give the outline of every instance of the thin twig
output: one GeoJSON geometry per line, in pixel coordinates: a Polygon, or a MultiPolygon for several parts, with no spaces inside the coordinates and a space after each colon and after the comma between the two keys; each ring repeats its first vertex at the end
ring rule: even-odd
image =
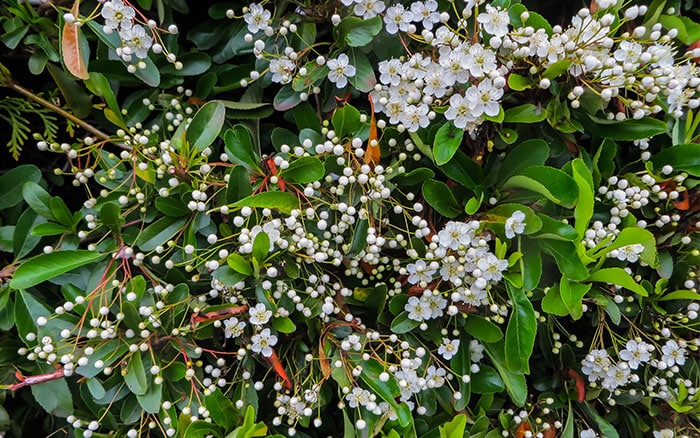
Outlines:
{"type": "Polygon", "coordinates": [[[30,386],[36,384],[44,383],[49,381],[61,379],[61,378],[65,377],[64,370],[62,366],[57,366],[56,370],[52,372],[33,376],[23,376],[18,370],[15,374],[15,377],[20,381],[14,384],[6,385],[4,389],[8,389],[13,392],[24,387],[30,386]]]}

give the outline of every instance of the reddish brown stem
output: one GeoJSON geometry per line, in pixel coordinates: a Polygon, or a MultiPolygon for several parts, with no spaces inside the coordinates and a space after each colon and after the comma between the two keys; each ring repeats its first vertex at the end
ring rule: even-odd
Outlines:
{"type": "Polygon", "coordinates": [[[49,381],[56,380],[60,379],[64,377],[64,370],[62,366],[57,366],[56,370],[52,372],[33,376],[23,376],[18,370],[15,374],[15,376],[19,382],[14,384],[8,385],[7,388],[13,392],[24,387],[30,386],[36,384],[44,383],[49,381]]]}
{"type": "Polygon", "coordinates": [[[249,309],[247,305],[242,306],[237,306],[223,309],[216,311],[209,312],[205,313],[199,312],[192,314],[190,321],[193,329],[195,329],[198,323],[210,321],[224,319],[236,315],[243,313],[249,309]]]}

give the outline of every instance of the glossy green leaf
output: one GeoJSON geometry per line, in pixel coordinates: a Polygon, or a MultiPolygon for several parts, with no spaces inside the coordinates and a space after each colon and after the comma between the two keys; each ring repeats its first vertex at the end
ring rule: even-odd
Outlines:
{"type": "Polygon", "coordinates": [[[559,286],[556,284],[548,288],[541,302],[542,310],[547,313],[559,316],[564,316],[569,315],[569,310],[563,301],[561,295],[559,291],[559,286]]]}
{"type": "Polygon", "coordinates": [[[224,106],[221,102],[215,101],[211,101],[202,106],[195,114],[186,132],[186,138],[193,150],[200,152],[212,144],[219,134],[224,124],[226,111],[224,106]]]}
{"type": "Polygon", "coordinates": [[[38,183],[41,179],[41,172],[36,166],[27,164],[14,167],[0,175],[0,210],[2,210],[13,207],[23,201],[23,187],[24,183],[29,182],[38,183]]]}
{"type": "Polygon", "coordinates": [[[57,276],[92,262],[96,262],[106,256],[98,252],[82,250],[62,250],[50,253],[38,255],[26,261],[20,265],[15,272],[9,286],[15,289],[25,289],[51,279],[57,276]]]}
{"type": "Polygon", "coordinates": [[[270,250],[271,244],[269,236],[266,232],[260,230],[254,238],[252,255],[254,260],[258,262],[259,265],[262,265],[266,259],[268,254],[270,250]]]}
{"type": "Polygon", "coordinates": [[[602,119],[589,115],[590,121],[581,120],[587,132],[591,133],[598,137],[614,140],[630,141],[648,138],[664,133],[668,130],[668,126],[666,122],[655,118],[647,117],[640,119],[629,119],[622,121],[611,121],[606,119],[602,119]]]}
{"type": "Polygon", "coordinates": [[[618,285],[636,293],[642,296],[648,296],[648,292],[638,283],[633,279],[631,275],[621,268],[615,267],[610,268],[604,268],[592,273],[586,280],[592,282],[601,282],[618,285]]]}
{"type": "Polygon", "coordinates": [[[305,156],[297,159],[291,162],[287,168],[279,172],[279,176],[282,178],[291,182],[302,184],[306,184],[321,180],[325,176],[326,170],[321,160],[313,156],[305,156]]]}
{"type": "MultiPolygon", "coordinates": [[[[119,234],[121,231],[121,227],[124,222],[124,219],[122,215],[121,210],[115,203],[111,202],[107,202],[100,207],[99,214],[99,218],[103,225],[110,229],[114,233],[119,234]]],[[[160,198],[163,199],[168,199],[166,198],[160,198]]]]}
{"type": "Polygon", "coordinates": [[[572,61],[568,59],[563,59],[556,62],[551,65],[542,73],[542,77],[549,79],[554,79],[562,75],[568,70],[572,63],[572,61]]]}
{"type": "Polygon", "coordinates": [[[476,339],[484,343],[491,343],[500,341],[503,337],[503,333],[500,327],[494,323],[476,314],[471,314],[466,317],[465,330],[466,332],[476,339]]]}
{"type": "Polygon", "coordinates": [[[400,394],[400,390],[398,384],[392,377],[386,382],[382,382],[378,376],[385,371],[384,366],[374,359],[360,361],[363,370],[360,376],[363,382],[380,398],[388,403],[395,411],[398,417],[399,424],[406,428],[412,421],[412,416],[409,407],[404,403],[399,403],[396,400],[400,394]]]}
{"type": "Polygon", "coordinates": [[[179,217],[187,216],[192,214],[192,210],[189,209],[186,204],[179,199],[172,197],[159,197],[155,200],[154,204],[157,210],[167,216],[176,218],[179,217]]]}
{"type": "Polygon", "coordinates": [[[658,154],[653,154],[651,160],[656,169],[660,169],[665,165],[671,165],[675,171],[684,171],[694,176],[700,176],[700,144],[692,143],[694,144],[682,144],[663,149],[658,154]]]}
{"type": "Polygon", "coordinates": [[[537,123],[545,120],[546,116],[545,109],[539,106],[528,103],[505,110],[503,123],[537,123]]]}
{"type": "Polygon", "coordinates": [[[271,324],[274,329],[281,333],[290,334],[296,331],[297,327],[291,319],[287,317],[279,317],[273,319],[271,324]]]}
{"type": "Polygon", "coordinates": [[[542,258],[539,246],[532,240],[524,237],[521,241],[521,249],[523,256],[520,260],[520,265],[523,282],[523,289],[529,291],[534,290],[539,284],[542,274],[542,258]]]}
{"type": "Polygon", "coordinates": [[[447,164],[453,157],[460,145],[462,141],[464,133],[463,129],[456,128],[452,122],[448,121],[441,126],[436,133],[433,145],[433,154],[436,165],[441,166],[447,164]]]}
{"type": "Polygon", "coordinates": [[[440,167],[440,168],[448,177],[462,185],[464,188],[472,189],[482,182],[482,168],[461,151],[457,150],[450,161],[440,167]]]}
{"type": "Polygon", "coordinates": [[[500,392],[506,388],[503,380],[497,370],[487,365],[480,364],[479,372],[471,374],[471,389],[473,393],[480,394],[492,394],[500,392]]]}
{"type": "Polygon", "coordinates": [[[367,20],[357,17],[350,16],[346,18],[339,24],[335,30],[338,34],[340,39],[346,43],[349,47],[361,47],[370,44],[375,36],[382,30],[382,22],[381,17],[377,16],[367,20]]]}
{"type": "Polygon", "coordinates": [[[70,230],[62,225],[51,222],[37,223],[32,229],[31,234],[34,236],[47,236],[60,235],[70,230]]]}
{"type": "Polygon", "coordinates": [[[390,327],[392,332],[398,334],[404,334],[409,332],[416,328],[420,325],[420,322],[409,318],[407,311],[403,311],[396,316],[392,322],[390,327]]]}
{"type": "Polygon", "coordinates": [[[152,414],[156,414],[160,411],[161,407],[163,391],[163,385],[156,384],[151,380],[147,390],[144,394],[140,395],[136,395],[139,405],[143,408],[145,412],[152,414]]]}
{"type": "MultiPolygon", "coordinates": [[[[51,415],[58,417],[66,417],[73,413],[73,401],[72,394],[65,378],[52,380],[30,386],[33,397],[45,411],[51,415]]],[[[50,372],[55,371],[47,366],[43,366],[42,372],[50,372]]]]}
{"type": "Polygon", "coordinates": [[[43,216],[47,219],[57,221],[51,209],[51,197],[47,191],[38,184],[32,181],[28,181],[22,185],[22,195],[25,201],[30,207],[33,210],[39,215],[43,216]]]}
{"type": "Polygon", "coordinates": [[[508,85],[512,90],[517,91],[522,91],[527,89],[532,86],[532,82],[530,79],[515,73],[509,73],[507,81],[508,85]]]}
{"type": "MultiPolygon", "coordinates": [[[[253,275],[254,271],[252,266],[250,262],[244,257],[237,253],[230,253],[227,258],[227,265],[235,271],[247,276],[253,275]]],[[[269,248],[269,242],[268,245],[269,248]]]]}
{"type": "Polygon", "coordinates": [[[591,284],[584,284],[568,280],[566,277],[562,277],[559,286],[559,291],[562,302],[573,319],[577,320],[581,318],[583,314],[582,300],[591,288],[591,284]]]}
{"type": "Polygon", "coordinates": [[[529,190],[541,194],[551,201],[559,205],[569,208],[574,206],[578,196],[578,187],[575,181],[571,177],[561,170],[547,166],[532,166],[509,178],[503,185],[503,189],[519,188],[529,190]]]}
{"type": "Polygon", "coordinates": [[[506,362],[506,366],[511,370],[522,370],[525,374],[529,374],[529,359],[532,353],[537,329],[537,319],[532,304],[522,290],[518,290],[511,286],[507,282],[507,289],[512,305],[511,315],[507,327],[505,336],[504,351],[506,362]]]}
{"type": "Polygon", "coordinates": [[[232,428],[236,423],[237,416],[235,408],[229,397],[225,396],[220,389],[218,389],[208,394],[204,395],[204,404],[209,411],[211,417],[215,424],[222,426],[224,429],[228,430],[232,428]]]}
{"type": "Polygon", "coordinates": [[[148,382],[140,351],[137,351],[128,357],[126,366],[122,370],[122,375],[127,386],[131,392],[137,395],[145,395],[148,389],[148,382]]]}
{"type": "Polygon", "coordinates": [[[301,100],[299,93],[294,90],[291,85],[287,85],[279,89],[273,100],[273,105],[276,111],[287,111],[293,108],[303,101],[301,100]]]}
{"type": "Polygon", "coordinates": [[[337,136],[341,139],[348,135],[352,135],[358,131],[362,125],[360,121],[360,113],[357,109],[350,105],[346,104],[335,109],[331,118],[331,122],[337,136]]]}
{"type": "Polygon", "coordinates": [[[445,437],[446,438],[462,438],[465,432],[467,421],[466,415],[462,413],[456,416],[450,421],[445,423],[440,427],[441,437],[443,432],[445,437]]]}
{"type": "Polygon", "coordinates": [[[283,213],[288,214],[294,209],[299,207],[299,202],[296,196],[287,192],[263,192],[242,199],[232,204],[232,206],[237,206],[241,207],[245,206],[252,207],[276,209],[283,213]]]}
{"type": "Polygon", "coordinates": [[[462,209],[457,202],[452,192],[446,184],[439,181],[429,180],[424,182],[422,189],[423,196],[430,206],[434,208],[438,213],[449,218],[453,218],[461,214],[462,209]]]}
{"type": "Polygon", "coordinates": [[[573,241],[578,239],[578,235],[574,227],[560,220],[557,220],[545,214],[537,213],[542,223],[542,227],[535,237],[563,241],[573,241]]]}
{"type": "Polygon", "coordinates": [[[505,358],[503,341],[498,343],[484,344],[485,351],[498,372],[505,386],[507,392],[513,403],[519,406],[523,406],[527,400],[528,392],[528,388],[523,371],[516,372],[509,369],[505,366],[506,362],[505,358]]]}
{"type": "Polygon", "coordinates": [[[578,187],[578,199],[574,210],[575,228],[579,238],[583,238],[594,212],[595,196],[592,173],[586,166],[581,157],[571,161],[572,167],[573,178],[578,187]]]}
{"type": "Polygon", "coordinates": [[[368,93],[373,90],[377,82],[373,67],[366,55],[360,49],[350,49],[348,52],[348,56],[350,61],[350,65],[354,65],[356,69],[355,75],[347,79],[351,85],[361,92],[368,93]]]}
{"type": "Polygon", "coordinates": [[[576,244],[572,242],[546,239],[539,240],[542,250],[551,256],[555,261],[560,270],[570,279],[578,281],[585,280],[588,276],[588,270],[579,257],[576,244]]]}
{"type": "Polygon", "coordinates": [[[250,132],[244,125],[238,124],[232,127],[234,128],[228,130],[224,133],[225,149],[227,155],[230,161],[234,163],[239,164],[250,170],[259,169],[261,159],[258,155],[254,147],[252,137],[250,132]]]}
{"type": "Polygon", "coordinates": [[[499,184],[506,182],[508,178],[519,173],[530,166],[544,165],[549,156],[550,150],[548,144],[544,140],[538,139],[531,139],[523,142],[516,146],[505,157],[498,172],[498,176],[496,182],[499,184]]]}
{"type": "MultiPolygon", "coordinates": [[[[196,421],[192,422],[187,425],[182,436],[185,438],[205,438],[213,436],[217,437],[221,436],[221,428],[215,424],[201,420],[196,421]]],[[[233,437],[247,438],[253,435],[232,435],[233,437]]]]}
{"type": "Polygon", "coordinates": [[[660,301],[681,300],[700,300],[700,294],[697,293],[690,290],[678,290],[663,294],[659,299],[660,301]]]}
{"type": "Polygon", "coordinates": [[[189,218],[180,218],[164,217],[152,223],[144,229],[136,240],[134,244],[138,246],[141,250],[146,252],[154,250],[157,246],[166,246],[168,241],[181,231],[187,222],[189,218]]]}

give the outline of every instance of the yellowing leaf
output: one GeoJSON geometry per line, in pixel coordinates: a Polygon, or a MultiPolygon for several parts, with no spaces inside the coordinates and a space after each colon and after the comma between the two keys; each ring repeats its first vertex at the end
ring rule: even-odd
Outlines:
{"type": "MultiPolygon", "coordinates": [[[[64,64],[69,72],[78,78],[85,80],[89,79],[89,75],[81,47],[81,40],[80,27],[75,23],[70,23],[66,22],[63,27],[61,43],[61,51],[64,64]]],[[[71,10],[72,15],[77,18],[79,15],[79,10],[80,0],[76,0],[71,10]]]]}

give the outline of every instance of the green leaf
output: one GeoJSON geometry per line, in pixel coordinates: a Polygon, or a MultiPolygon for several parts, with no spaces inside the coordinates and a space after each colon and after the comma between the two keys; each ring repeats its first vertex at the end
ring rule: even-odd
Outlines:
{"type": "MultiPolygon", "coordinates": [[[[99,213],[99,217],[103,224],[108,228],[115,234],[120,234],[122,224],[124,223],[124,219],[121,213],[121,209],[114,202],[108,202],[101,206],[99,213]]],[[[160,198],[155,201],[163,199],[169,199],[167,198],[160,198]]]]}
{"type": "Polygon", "coordinates": [[[563,59],[556,62],[550,66],[543,72],[542,77],[549,79],[554,79],[562,75],[568,70],[572,63],[572,61],[567,59],[563,59]]]}
{"type": "MultiPolygon", "coordinates": [[[[250,262],[244,257],[237,253],[230,253],[227,258],[227,265],[235,271],[247,276],[253,275],[254,271],[252,266],[250,262]]],[[[269,248],[269,242],[268,245],[269,248]]]]}
{"type": "Polygon", "coordinates": [[[348,79],[351,85],[363,93],[368,93],[373,90],[377,82],[372,65],[366,55],[359,50],[355,49],[350,49],[348,54],[351,65],[354,65],[356,69],[356,74],[348,79]]]}
{"type": "Polygon", "coordinates": [[[122,127],[126,127],[119,104],[108,80],[103,74],[96,72],[89,72],[89,80],[85,81],[85,84],[91,92],[100,97],[104,98],[106,104],[115,119],[116,125],[122,127]]]}
{"type": "Polygon", "coordinates": [[[210,101],[200,108],[194,116],[186,132],[186,138],[193,150],[200,152],[212,144],[219,134],[225,121],[225,107],[220,101],[210,101]]]}
{"type": "Polygon", "coordinates": [[[370,44],[375,36],[382,30],[382,22],[381,17],[377,16],[367,20],[356,17],[346,17],[335,29],[339,38],[335,39],[339,42],[344,41],[349,47],[361,47],[370,44]]]}
{"type": "Polygon", "coordinates": [[[585,118],[580,120],[586,131],[598,137],[614,140],[630,141],[648,138],[664,133],[668,130],[668,124],[664,121],[648,117],[640,119],[628,119],[623,121],[609,120],[597,118],[589,115],[590,121],[585,120],[585,118]]]}
{"type": "Polygon", "coordinates": [[[507,392],[514,404],[518,406],[524,406],[528,395],[528,387],[523,373],[510,370],[505,366],[506,362],[505,358],[503,341],[498,343],[484,344],[485,350],[502,379],[507,392]]]}
{"type": "Polygon", "coordinates": [[[465,330],[466,332],[476,339],[484,343],[491,343],[500,341],[503,337],[503,333],[500,327],[488,320],[476,314],[471,314],[466,317],[465,330]]]}
{"type": "Polygon", "coordinates": [[[254,147],[252,137],[250,132],[244,125],[238,124],[231,129],[227,130],[224,134],[225,150],[229,160],[233,163],[239,164],[250,170],[259,169],[261,159],[258,155],[254,147]]]}
{"type": "Polygon", "coordinates": [[[46,67],[61,92],[72,112],[76,116],[82,118],[87,117],[91,111],[91,99],[84,87],[78,82],[74,80],[62,69],[53,64],[47,63],[46,67]]]}
{"type": "Polygon", "coordinates": [[[499,373],[494,368],[487,365],[480,364],[479,372],[471,374],[471,392],[478,394],[492,394],[500,392],[505,389],[505,384],[499,373]]]}
{"type": "Polygon", "coordinates": [[[465,432],[467,421],[466,414],[459,414],[450,421],[445,423],[440,427],[441,437],[443,432],[446,438],[462,438],[465,432]]]}
{"type": "Polygon", "coordinates": [[[567,241],[573,241],[578,239],[578,235],[574,227],[565,223],[560,220],[557,220],[547,215],[541,213],[537,213],[542,223],[542,227],[535,237],[540,238],[567,241]]]}
{"type": "Polygon", "coordinates": [[[249,196],[252,194],[252,189],[250,181],[250,176],[247,168],[241,165],[232,167],[229,173],[229,179],[227,187],[225,200],[227,204],[233,203],[249,196]]]}
{"type": "Polygon", "coordinates": [[[432,180],[428,180],[423,183],[422,192],[425,199],[438,213],[449,218],[453,218],[461,214],[462,210],[456,200],[452,192],[446,184],[439,181],[432,180]]]}
{"type": "Polygon", "coordinates": [[[407,333],[411,331],[420,325],[420,322],[409,318],[407,311],[403,311],[396,316],[392,322],[390,327],[392,332],[398,334],[403,334],[407,333]]]}
{"type": "Polygon", "coordinates": [[[583,238],[593,215],[595,202],[595,197],[592,173],[586,166],[581,157],[571,161],[572,167],[573,178],[578,187],[578,198],[574,212],[575,224],[575,228],[579,238],[583,238]]]}
{"type": "Polygon", "coordinates": [[[342,139],[347,135],[351,135],[355,133],[360,129],[362,125],[360,121],[360,113],[357,109],[350,105],[346,104],[335,109],[331,121],[337,137],[342,139]]]}
{"type": "Polygon", "coordinates": [[[577,320],[581,318],[583,314],[582,302],[583,298],[591,288],[591,284],[584,284],[576,282],[570,282],[566,277],[562,277],[560,281],[559,290],[562,302],[573,319],[577,320]]]}
{"type": "MultiPolygon", "coordinates": [[[[471,368],[472,363],[470,358],[471,354],[469,346],[471,339],[466,334],[462,333],[459,339],[460,341],[460,346],[450,361],[450,365],[456,376],[471,376],[472,373],[471,368]]],[[[463,397],[454,401],[454,406],[455,410],[463,410],[469,402],[471,394],[471,381],[465,381],[460,378],[457,382],[459,386],[459,390],[463,397]]]]}
{"type": "Polygon", "coordinates": [[[611,268],[604,268],[592,273],[586,280],[588,282],[601,282],[613,284],[623,287],[642,296],[648,296],[648,292],[627,273],[624,269],[617,267],[611,268]]]}
{"type": "Polygon", "coordinates": [[[268,254],[270,250],[271,244],[269,236],[265,231],[259,231],[255,237],[253,245],[253,250],[252,255],[254,260],[258,262],[259,265],[262,265],[266,259],[268,254]]]}
{"type": "Polygon", "coordinates": [[[281,333],[290,334],[288,333],[293,333],[296,331],[297,327],[291,319],[287,317],[279,317],[273,319],[271,324],[274,329],[281,333]]]}
{"type": "Polygon", "coordinates": [[[285,192],[264,192],[241,199],[231,205],[241,207],[245,206],[252,207],[276,209],[285,214],[289,214],[294,209],[299,207],[299,202],[295,195],[285,192]]]}
{"type": "Polygon", "coordinates": [[[502,183],[512,176],[517,174],[530,166],[544,165],[549,156],[550,149],[546,141],[539,139],[531,139],[523,142],[518,145],[505,156],[498,172],[497,183],[502,183]]]}
{"type": "Polygon", "coordinates": [[[137,395],[145,395],[148,389],[148,382],[140,351],[137,351],[130,356],[129,356],[127,365],[122,371],[125,383],[131,392],[137,395]]]}
{"type": "Polygon", "coordinates": [[[176,69],[174,64],[170,63],[160,68],[160,73],[164,75],[189,76],[201,75],[207,72],[211,66],[211,57],[205,53],[201,52],[189,52],[178,55],[178,59],[176,59],[182,63],[182,69],[178,70],[176,69]]]}
{"type": "Polygon", "coordinates": [[[532,87],[532,82],[530,79],[515,73],[512,73],[508,75],[507,83],[511,90],[518,91],[522,91],[532,87]]]}
{"type": "Polygon", "coordinates": [[[640,244],[644,246],[644,250],[639,254],[639,258],[653,268],[659,267],[659,259],[656,247],[656,241],[654,235],[649,231],[645,229],[634,227],[623,228],[612,243],[599,249],[595,248],[598,257],[608,254],[611,251],[629,245],[640,244]]]}
{"type": "MultiPolygon", "coordinates": [[[[213,436],[217,437],[221,436],[221,428],[217,425],[201,420],[197,420],[188,424],[184,432],[183,438],[205,438],[213,436]]],[[[248,438],[254,435],[239,434],[237,435],[228,435],[237,438],[248,438]]]]}
{"type": "Polygon", "coordinates": [[[506,365],[510,370],[522,370],[525,374],[529,374],[529,359],[532,353],[537,329],[537,319],[532,305],[523,290],[517,290],[506,283],[508,294],[512,303],[512,311],[506,331],[504,349],[506,365]]]}
{"type": "Polygon", "coordinates": [[[224,429],[229,430],[236,424],[237,415],[232,401],[222,393],[220,389],[217,389],[204,396],[204,404],[209,411],[211,417],[215,424],[222,426],[224,429]]]}
{"type": "MultiPolygon", "coordinates": [[[[48,414],[58,417],[66,417],[73,413],[73,401],[72,394],[64,377],[59,379],[33,385],[30,386],[33,397],[48,414]]],[[[42,370],[48,372],[55,371],[46,366],[42,370]]]]}
{"type": "Polygon", "coordinates": [[[151,379],[148,389],[145,394],[141,395],[136,395],[139,405],[147,412],[151,414],[157,414],[161,407],[163,391],[163,385],[155,384],[151,379]]]}
{"type": "Polygon", "coordinates": [[[539,106],[528,103],[505,110],[503,123],[537,123],[545,120],[546,116],[545,109],[539,106]]]}
{"type": "Polygon", "coordinates": [[[687,144],[675,145],[671,147],[663,149],[652,156],[651,161],[654,165],[654,169],[660,169],[665,165],[671,165],[675,171],[686,171],[691,175],[696,177],[700,176],[700,144],[692,143],[694,144],[687,144]]]}
{"type": "Polygon", "coordinates": [[[105,257],[105,255],[97,252],[84,250],[64,250],[45,254],[41,254],[34,257],[19,265],[10,283],[10,287],[17,289],[24,289],[28,288],[89,263],[97,261],[105,257]]]}
{"type": "Polygon", "coordinates": [[[569,208],[573,207],[578,197],[578,187],[575,181],[571,177],[561,170],[547,166],[532,166],[524,170],[508,179],[503,186],[503,189],[518,188],[526,189],[543,195],[551,201],[559,205],[569,208]]]}
{"type": "Polygon", "coordinates": [[[462,185],[464,188],[473,189],[482,181],[482,169],[471,159],[461,151],[457,150],[450,161],[439,167],[448,177],[462,185]]]}
{"type": "Polygon", "coordinates": [[[188,218],[180,218],[164,217],[154,222],[143,230],[134,243],[137,246],[143,251],[150,252],[160,245],[165,246],[170,239],[180,232],[188,221],[188,218]]]}
{"type": "Polygon", "coordinates": [[[298,92],[293,89],[291,85],[285,85],[278,91],[273,100],[273,105],[276,110],[281,112],[290,110],[302,102],[298,92]]]}
{"type": "Polygon", "coordinates": [[[52,222],[46,222],[44,223],[40,223],[33,227],[31,233],[34,236],[47,236],[60,235],[70,230],[62,225],[57,224],[52,222]]]}
{"type": "Polygon", "coordinates": [[[569,315],[569,310],[563,301],[561,295],[559,291],[559,286],[555,284],[551,287],[547,289],[546,293],[541,302],[542,310],[547,313],[559,316],[564,316],[569,315]]]}
{"type": "Polygon", "coordinates": [[[167,216],[175,218],[191,215],[193,211],[189,209],[185,203],[178,199],[174,197],[158,197],[155,201],[155,206],[157,210],[167,216]]]}
{"type": "Polygon", "coordinates": [[[291,162],[288,168],[280,171],[279,176],[285,180],[296,183],[306,184],[321,180],[325,175],[326,170],[321,160],[313,156],[305,156],[297,159],[291,162]]]}
{"type": "Polygon", "coordinates": [[[46,304],[42,302],[27,291],[20,291],[15,295],[14,318],[18,333],[21,339],[26,339],[27,334],[32,332],[40,336],[48,335],[55,339],[60,338],[60,332],[65,329],[71,330],[74,329],[74,323],[65,319],[69,316],[51,317],[53,312],[46,304]],[[36,321],[40,317],[47,318],[47,324],[42,327],[37,327],[36,321]]]}
{"type": "Polygon", "coordinates": [[[539,284],[542,273],[542,259],[539,246],[532,239],[523,238],[521,241],[520,251],[521,249],[523,256],[520,261],[521,273],[523,281],[523,289],[529,291],[534,290],[539,284]]]}
{"type": "Polygon", "coordinates": [[[38,183],[41,179],[41,172],[36,166],[27,164],[14,167],[0,175],[0,210],[2,210],[13,207],[23,201],[23,187],[24,183],[29,182],[38,183]]]}
{"type": "Polygon", "coordinates": [[[382,382],[378,376],[385,371],[384,367],[376,360],[372,359],[361,361],[362,371],[360,376],[364,383],[380,398],[388,403],[395,411],[398,417],[399,424],[403,427],[407,427],[412,421],[412,416],[409,407],[404,403],[399,403],[395,400],[400,396],[400,390],[398,384],[392,377],[386,382],[382,382]]]}
{"type": "Polygon", "coordinates": [[[28,181],[22,185],[22,195],[24,199],[33,211],[40,215],[50,220],[57,221],[51,209],[51,197],[47,191],[38,184],[32,181],[28,181]]]}
{"type": "Polygon", "coordinates": [[[700,300],[700,294],[697,293],[690,290],[678,290],[664,294],[661,298],[658,298],[659,301],[682,300],[700,300]]]}
{"type": "Polygon", "coordinates": [[[439,166],[447,164],[453,157],[462,141],[465,130],[456,128],[452,122],[448,121],[441,126],[436,133],[433,145],[433,152],[435,163],[439,166]]]}
{"type": "Polygon", "coordinates": [[[572,242],[547,239],[539,239],[540,245],[543,251],[552,256],[560,270],[570,279],[578,281],[585,280],[588,276],[588,270],[581,260],[578,253],[576,244],[572,242]]]}

